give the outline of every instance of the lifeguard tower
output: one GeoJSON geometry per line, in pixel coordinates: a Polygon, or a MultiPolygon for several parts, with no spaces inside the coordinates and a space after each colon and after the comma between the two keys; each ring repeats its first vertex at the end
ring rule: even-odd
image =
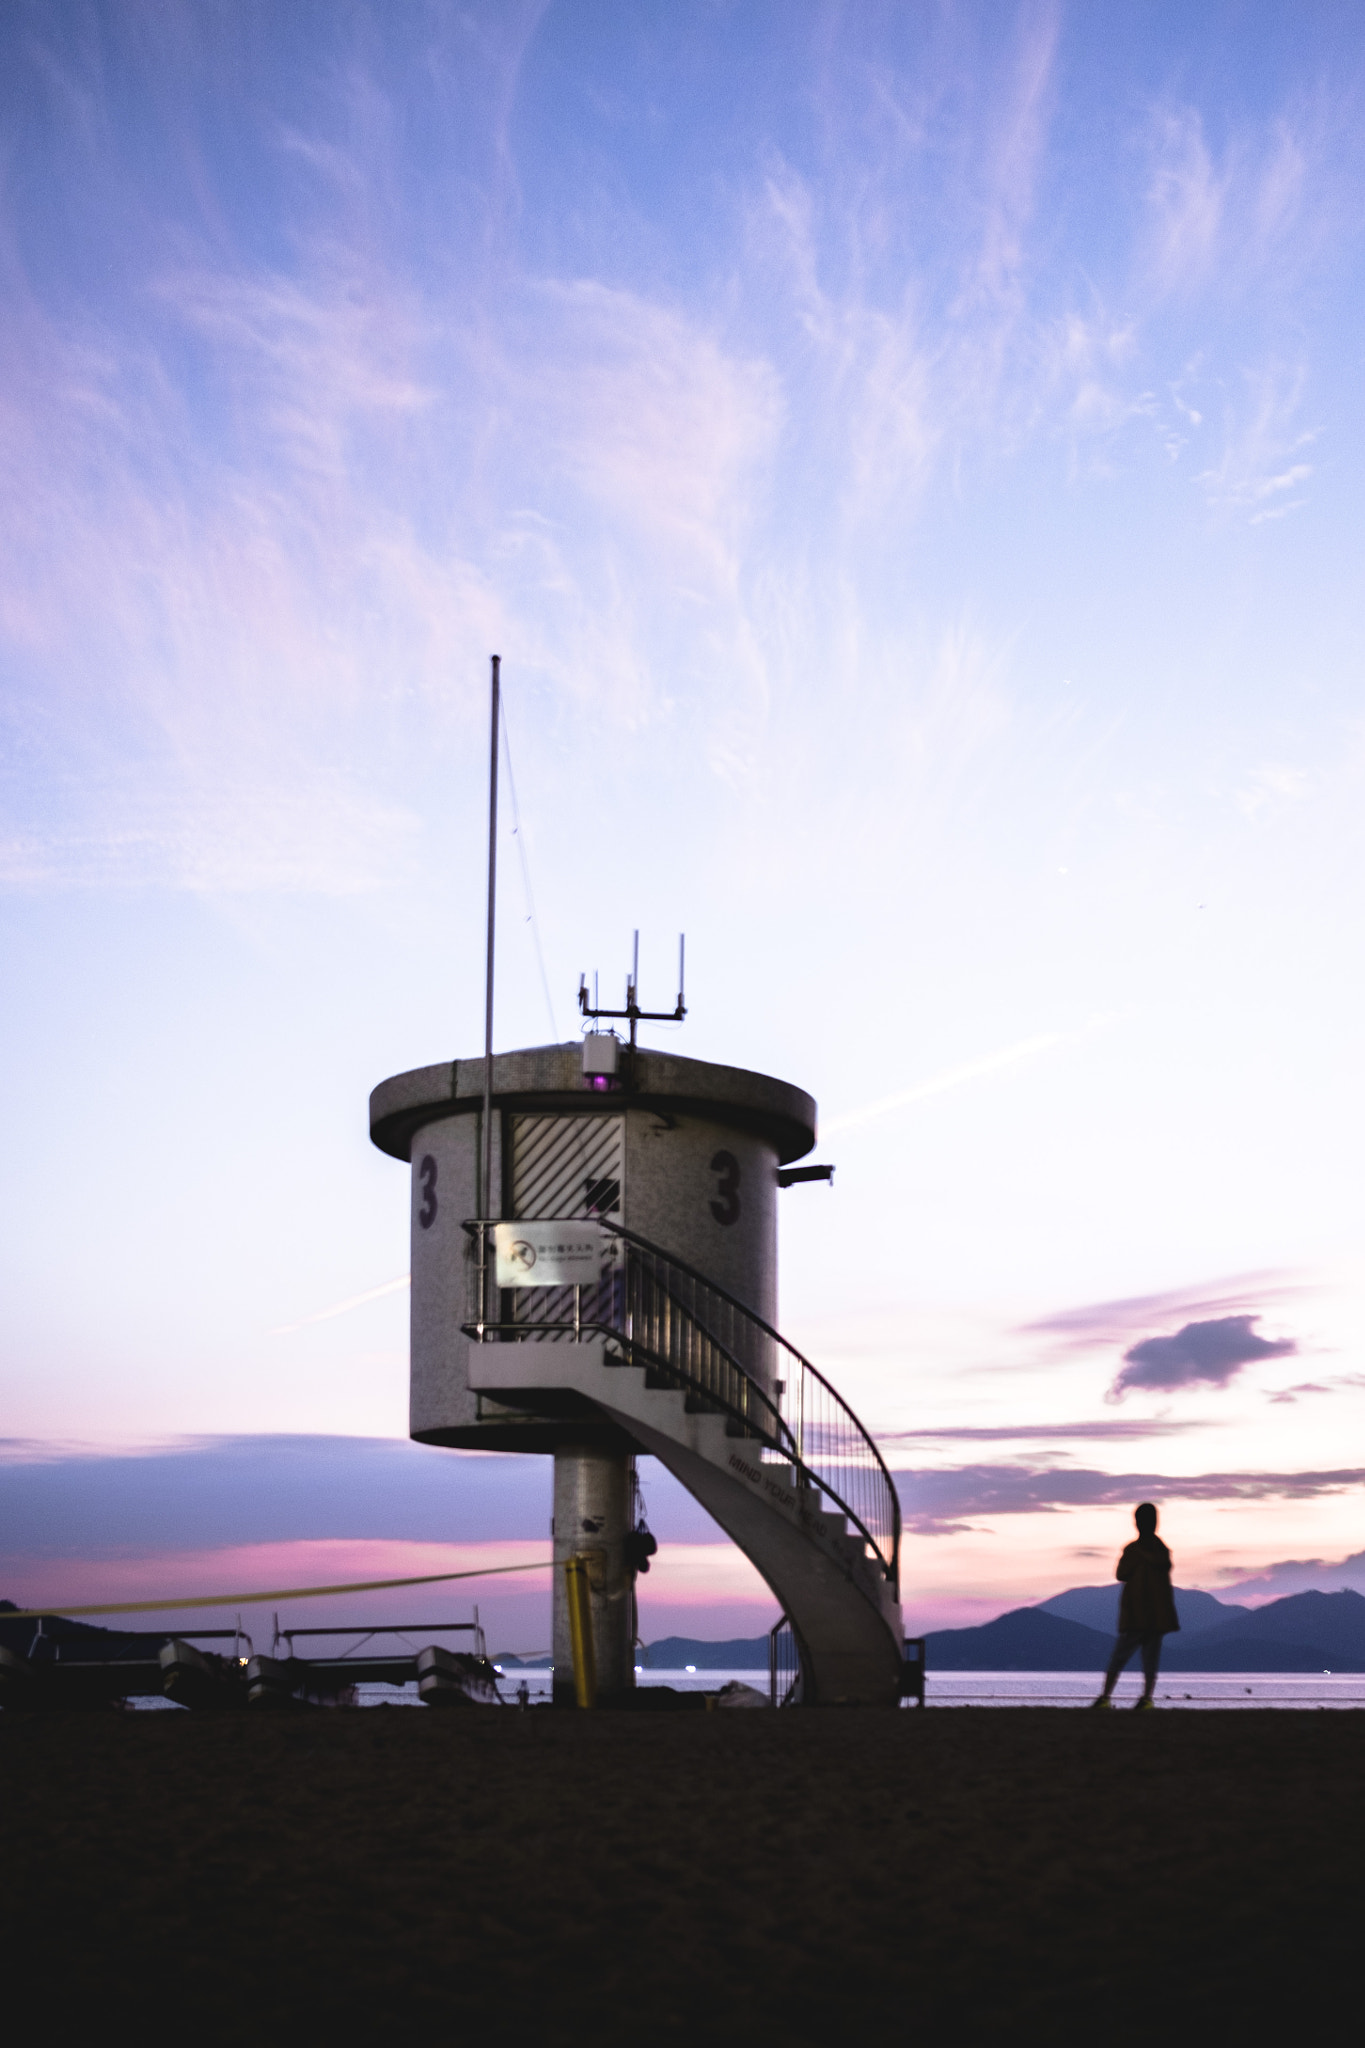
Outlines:
{"type": "Polygon", "coordinates": [[[554,1696],[573,1700],[569,1562],[579,1558],[589,1586],[597,1685],[605,1702],[633,1687],[633,1458],[655,1454],[751,1559],[790,1619],[800,1658],[800,1704],[894,1704],[900,1693],[903,1651],[898,1587],[899,1507],[894,1484],[872,1439],[832,1385],[777,1332],[777,1199],[788,1168],[815,1144],[816,1106],[799,1088],[759,1074],[628,1046],[596,1032],[580,1042],[498,1054],[494,1059],[449,1061],[387,1079],[371,1096],[372,1141],[412,1167],[411,1434],[424,1443],[554,1456],[554,1696]],[[480,1214],[480,1159],[488,1147],[492,1213],[480,1214]]]}
{"type": "Polygon", "coordinates": [[[622,1701],[634,1688],[635,1456],[655,1454],[750,1558],[784,1609],[800,1660],[793,1696],[801,1705],[896,1704],[905,1672],[899,1593],[900,1502],[873,1439],[828,1381],[776,1332],[778,1189],[830,1169],[792,1166],[815,1145],[816,1104],[798,1088],[764,1075],[639,1048],[640,1021],[685,1018],[682,946],[676,1008],[650,1013],[639,1005],[638,943],[623,1009],[601,1008],[580,981],[579,1006],[590,1029],[580,1042],[492,1054],[501,661],[491,662],[488,896],[484,1058],[434,1064],[387,1079],[370,1096],[372,1142],[411,1166],[411,1435],[431,1444],[554,1456],[554,1699],[622,1701]],[[625,1043],[601,1024],[627,1023],[625,1043]]]}

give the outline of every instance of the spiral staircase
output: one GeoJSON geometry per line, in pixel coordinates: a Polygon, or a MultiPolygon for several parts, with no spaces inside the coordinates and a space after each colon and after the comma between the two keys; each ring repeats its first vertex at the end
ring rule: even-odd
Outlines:
{"type": "Polygon", "coordinates": [[[901,1695],[905,1666],[899,1591],[900,1508],[895,1486],[871,1436],[827,1380],[777,1332],[704,1276],[636,1234],[603,1219],[603,1270],[596,1284],[521,1292],[498,1287],[492,1223],[470,1222],[468,1321],[471,1389],[505,1401],[553,1391],[584,1397],[673,1473],[745,1553],[774,1593],[790,1622],[801,1664],[793,1701],[805,1705],[894,1705],[901,1695]]]}

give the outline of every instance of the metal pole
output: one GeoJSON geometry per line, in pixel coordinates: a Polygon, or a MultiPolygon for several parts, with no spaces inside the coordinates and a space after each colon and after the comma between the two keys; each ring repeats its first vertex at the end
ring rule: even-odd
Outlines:
{"type": "Polygon", "coordinates": [[[496,851],[500,703],[500,656],[491,656],[491,695],[487,919],[484,1085],[483,1090],[483,1134],[482,1179],[480,1214],[486,1220],[492,1219],[492,1077],[495,945],[496,851]]]}
{"type": "Polygon", "coordinates": [[[633,1052],[636,1046],[638,1001],[638,928],[634,934],[633,959],[632,973],[628,984],[627,997],[627,1006],[630,1022],[630,1046],[633,1052]]]}

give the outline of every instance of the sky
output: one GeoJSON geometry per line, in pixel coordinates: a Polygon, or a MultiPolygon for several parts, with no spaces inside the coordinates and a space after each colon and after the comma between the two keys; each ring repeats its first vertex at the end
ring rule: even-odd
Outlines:
{"type": "MultiPolygon", "coordinates": [[[[4,970],[0,1592],[23,1602],[182,1596],[539,1560],[548,1531],[549,1465],[407,1445],[405,1173],[367,1143],[367,1093],[388,1073],[481,1050],[487,658],[502,655],[511,782],[501,813],[497,1046],[570,1038],[580,971],[621,982],[638,926],[645,997],[672,1003],[676,933],[687,931],[689,1019],[651,1043],[788,1078],[816,1096],[835,1181],[782,1194],[782,1327],[854,1404],[899,1476],[907,1624],[952,1626],[1109,1576],[1136,1498],[1157,1498],[1181,1582],[1246,1599],[1365,1582],[1362,931],[1365,29],[1355,6],[559,0],[559,4],[11,4],[0,15],[0,883],[4,970]]],[[[660,1554],[641,1590],[641,1635],[757,1633],[776,1611],[748,1564],[651,1460],[644,1464],[660,1554]]],[[[549,1578],[538,1571],[439,1593],[529,1648],[546,1639],[549,1578]]]]}

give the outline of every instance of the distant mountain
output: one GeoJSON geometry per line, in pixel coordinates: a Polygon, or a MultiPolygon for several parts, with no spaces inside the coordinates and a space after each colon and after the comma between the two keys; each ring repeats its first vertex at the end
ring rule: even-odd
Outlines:
{"type": "Polygon", "coordinates": [[[1037,1608],[1013,1610],[988,1624],[973,1628],[933,1632],[926,1637],[925,1659],[927,1672],[961,1670],[984,1671],[1078,1671],[1103,1672],[1112,1649],[1113,1636],[1037,1608]]]}
{"type": "MultiPolygon", "coordinates": [[[[643,1668],[652,1671],[684,1671],[689,1664],[699,1672],[753,1670],[767,1672],[769,1661],[769,1638],[765,1635],[758,1638],[714,1641],[677,1637],[669,1637],[644,1647],[640,1660],[643,1668]]],[[[551,1660],[547,1655],[537,1658],[499,1657],[498,1662],[507,1672],[549,1668],[551,1660]]]]}
{"type": "Polygon", "coordinates": [[[753,1639],[732,1639],[716,1641],[669,1637],[647,1646],[643,1660],[645,1668],[652,1670],[683,1670],[690,1664],[700,1671],[729,1670],[767,1670],[769,1663],[769,1639],[765,1636],[753,1639]]]}
{"type": "MultiPolygon", "coordinates": [[[[1187,1602],[1203,1618],[1202,1598],[1227,1616],[1217,1627],[1186,1628],[1163,1639],[1162,1670],[1170,1672],[1365,1672],[1365,1598],[1351,1591],[1296,1594],[1253,1611],[1226,1606],[1187,1591],[1176,1595],[1183,1616],[1187,1602]]],[[[1025,1671],[1104,1671],[1113,1646],[1113,1629],[1092,1628],[1056,1613],[1052,1601],[1041,1607],[1015,1610],[982,1627],[931,1633],[926,1640],[927,1670],[1025,1671]]],[[[1098,1592],[1108,1597],[1111,1589],[1078,1588],[1058,1599],[1084,1598],[1098,1592]]]]}
{"type": "Polygon", "coordinates": [[[0,1646],[26,1657],[39,1634],[50,1643],[59,1643],[66,1661],[136,1661],[156,1658],[162,1645],[169,1639],[164,1632],[112,1629],[56,1615],[44,1616],[41,1626],[37,1620],[16,1621],[10,1617],[19,1611],[15,1603],[0,1599],[0,1646]]]}
{"type": "MultiPolygon", "coordinates": [[[[1038,1605],[1041,1610],[1112,1635],[1117,1631],[1119,1600],[1123,1588],[1117,1581],[1104,1586],[1072,1588],[1038,1605]]],[[[1220,1625],[1252,1610],[1216,1599],[1212,1594],[1192,1589],[1175,1588],[1175,1595],[1182,1635],[1192,1635],[1220,1625]]]]}
{"type": "Polygon", "coordinates": [[[1289,1596],[1259,1609],[1239,1614],[1220,1628],[1199,1633],[1187,1641],[1180,1636],[1167,1638],[1162,1667],[1173,1670],[1229,1671],[1233,1670],[1365,1672],[1365,1598],[1350,1589],[1332,1593],[1308,1592],[1289,1596]]]}

